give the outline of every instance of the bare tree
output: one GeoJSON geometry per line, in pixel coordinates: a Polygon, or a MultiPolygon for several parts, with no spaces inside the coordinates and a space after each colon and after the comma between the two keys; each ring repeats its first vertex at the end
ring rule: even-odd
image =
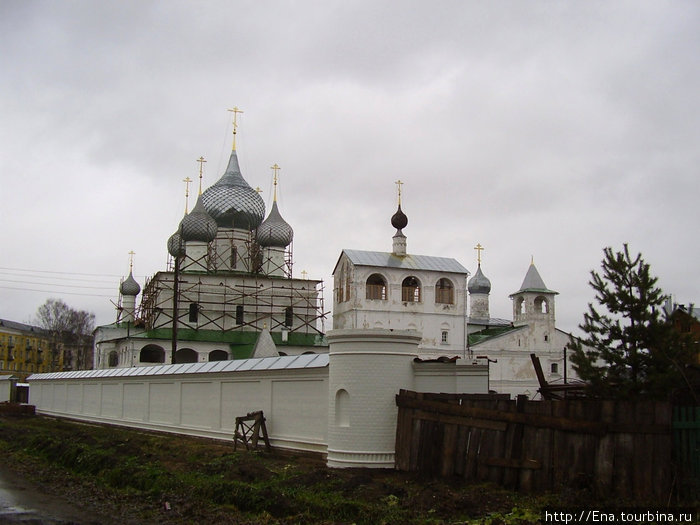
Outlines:
{"type": "Polygon", "coordinates": [[[51,353],[52,357],[51,367],[57,370],[61,352],[63,352],[63,369],[75,368],[79,369],[91,367],[92,344],[92,333],[94,329],[95,319],[95,314],[82,310],[75,310],[59,299],[49,299],[37,309],[36,320],[37,324],[51,333],[52,343],[51,353]]]}

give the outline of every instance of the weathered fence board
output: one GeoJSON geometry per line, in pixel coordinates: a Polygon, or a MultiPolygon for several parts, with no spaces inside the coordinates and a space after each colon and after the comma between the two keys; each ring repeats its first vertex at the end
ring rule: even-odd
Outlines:
{"type": "MultiPolygon", "coordinates": [[[[649,498],[660,500],[669,495],[673,479],[671,423],[671,404],[656,402],[620,402],[583,399],[538,401],[529,401],[522,397],[515,401],[500,397],[418,393],[402,390],[395,400],[399,408],[396,442],[396,468],[405,471],[417,471],[427,475],[458,476],[477,481],[490,481],[526,491],[556,490],[565,487],[588,487],[604,494],[640,499],[649,498]]],[[[688,436],[676,438],[678,447],[692,448],[688,436]]],[[[676,418],[683,427],[686,416],[685,412],[676,418]]]]}

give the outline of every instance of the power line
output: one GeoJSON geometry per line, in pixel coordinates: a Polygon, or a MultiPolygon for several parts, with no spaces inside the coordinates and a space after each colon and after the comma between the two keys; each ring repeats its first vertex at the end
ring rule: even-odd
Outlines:
{"type": "Polygon", "coordinates": [[[81,296],[102,297],[106,297],[108,298],[117,296],[117,294],[112,294],[108,295],[104,294],[97,294],[83,293],[62,291],[50,290],[41,290],[25,288],[12,287],[4,286],[0,286],[0,289],[16,290],[23,291],[31,292],[52,293],[64,295],[76,295],[81,296]]]}
{"type": "Polygon", "coordinates": [[[116,288],[112,286],[109,287],[105,286],[100,287],[98,286],[79,286],[68,284],[46,283],[39,283],[31,281],[16,280],[8,279],[1,279],[0,277],[0,282],[8,282],[25,284],[36,285],[43,285],[55,287],[77,288],[80,289],[91,289],[110,290],[116,288]]]}
{"type": "Polygon", "coordinates": [[[40,273],[45,273],[63,275],[93,276],[102,277],[119,278],[124,277],[120,275],[108,274],[88,273],[82,272],[65,272],[57,271],[39,270],[19,268],[0,267],[0,270],[15,271],[25,272],[40,273]]]}

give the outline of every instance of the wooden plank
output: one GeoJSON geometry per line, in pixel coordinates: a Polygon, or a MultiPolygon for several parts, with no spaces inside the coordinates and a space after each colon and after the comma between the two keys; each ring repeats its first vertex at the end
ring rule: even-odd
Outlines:
{"type": "Polygon", "coordinates": [[[454,462],[454,474],[461,477],[465,477],[466,456],[468,448],[470,427],[457,425],[458,431],[454,462]]]}
{"type": "Polygon", "coordinates": [[[488,458],[484,458],[480,460],[484,465],[500,467],[505,467],[513,469],[541,469],[542,465],[540,461],[532,459],[522,459],[506,458],[490,457],[488,458]]]}
{"type": "MultiPolygon", "coordinates": [[[[613,487],[616,494],[621,497],[629,497],[632,493],[632,465],[634,461],[634,445],[632,435],[620,433],[615,435],[615,447],[613,487]]],[[[616,419],[623,423],[632,424],[634,416],[633,408],[631,403],[626,401],[618,401],[616,405],[616,419]]]]}
{"type": "Polygon", "coordinates": [[[465,479],[472,481],[479,481],[478,464],[478,458],[483,430],[476,428],[470,430],[469,437],[469,441],[467,449],[467,454],[465,466],[465,479]]]}
{"type": "MultiPolygon", "coordinates": [[[[595,453],[594,464],[594,477],[596,492],[600,494],[610,494],[612,490],[614,455],[614,438],[613,434],[605,434],[599,439],[595,453]]],[[[602,422],[609,423],[613,421],[615,417],[615,402],[611,400],[605,400],[601,402],[600,418],[602,422]]]]}
{"type": "Polygon", "coordinates": [[[443,434],[442,445],[440,451],[441,455],[440,462],[441,465],[440,472],[441,477],[448,477],[454,475],[456,458],[455,459],[457,448],[457,441],[459,426],[455,424],[442,424],[443,434]]]}
{"type": "Polygon", "coordinates": [[[453,405],[434,401],[419,400],[397,396],[396,401],[398,406],[417,408],[427,411],[434,411],[459,416],[465,416],[480,419],[503,421],[510,423],[520,423],[557,429],[567,431],[575,431],[601,434],[607,432],[607,427],[598,422],[582,421],[571,418],[559,418],[543,415],[521,414],[477,407],[469,407],[453,405]]]}
{"type": "Polygon", "coordinates": [[[492,430],[505,431],[508,423],[491,420],[487,420],[468,417],[454,416],[448,415],[416,409],[413,415],[414,418],[428,421],[438,422],[446,424],[455,424],[470,427],[487,429],[492,430]]]}

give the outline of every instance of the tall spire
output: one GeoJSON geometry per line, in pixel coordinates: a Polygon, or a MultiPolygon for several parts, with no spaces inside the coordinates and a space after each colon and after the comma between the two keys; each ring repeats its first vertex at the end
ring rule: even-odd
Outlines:
{"type": "Polygon", "coordinates": [[[238,124],[237,123],[237,116],[239,113],[243,113],[242,109],[241,111],[237,106],[235,106],[231,109],[226,110],[233,113],[233,143],[232,150],[236,152],[236,137],[238,124]]]}
{"type": "Polygon", "coordinates": [[[277,192],[278,176],[278,172],[281,168],[279,167],[277,163],[270,167],[273,171],[273,202],[277,202],[277,192]]]}
{"type": "Polygon", "coordinates": [[[200,157],[196,162],[200,163],[199,170],[199,186],[198,195],[202,195],[202,190],[203,168],[203,164],[207,162],[202,155],[200,157]]]}

